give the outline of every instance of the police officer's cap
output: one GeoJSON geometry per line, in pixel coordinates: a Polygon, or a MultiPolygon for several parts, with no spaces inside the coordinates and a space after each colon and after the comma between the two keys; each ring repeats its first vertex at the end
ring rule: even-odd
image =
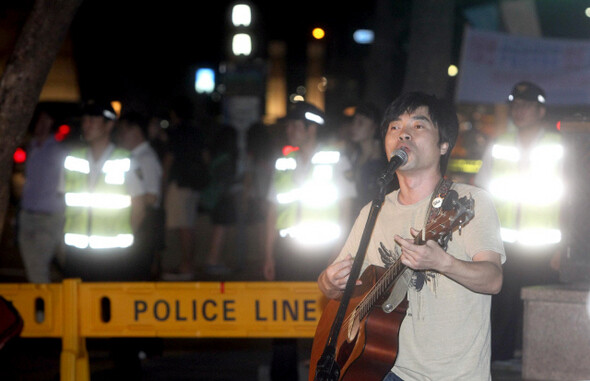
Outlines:
{"type": "Polygon", "coordinates": [[[112,106],[109,102],[104,102],[89,100],[83,104],[82,111],[82,115],[95,116],[101,116],[107,119],[112,120],[116,120],[117,116],[112,106]]]}
{"type": "Polygon", "coordinates": [[[544,105],[546,102],[545,94],[544,90],[537,85],[531,82],[523,81],[516,84],[512,90],[508,98],[508,102],[512,102],[516,99],[522,99],[528,101],[532,101],[537,102],[544,105]]]}
{"type": "Polygon", "coordinates": [[[320,125],[325,125],[325,113],[315,106],[309,103],[305,102],[295,102],[288,111],[285,117],[278,120],[280,121],[297,120],[301,120],[306,121],[320,125]]]}

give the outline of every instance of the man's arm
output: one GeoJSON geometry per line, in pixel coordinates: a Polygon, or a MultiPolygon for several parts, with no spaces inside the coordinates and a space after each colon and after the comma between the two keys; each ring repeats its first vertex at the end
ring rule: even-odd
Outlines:
{"type": "MultiPolygon", "coordinates": [[[[415,270],[434,270],[454,280],[458,283],[475,292],[487,294],[497,294],[501,289],[503,277],[500,254],[492,251],[482,251],[473,256],[473,262],[465,261],[458,259],[447,253],[434,241],[430,240],[423,245],[415,245],[411,239],[404,239],[397,234],[394,239],[402,248],[401,260],[403,264],[415,270]]],[[[416,230],[412,229],[413,236],[418,233],[416,230]]]]}
{"type": "Polygon", "coordinates": [[[137,233],[145,217],[146,200],[145,195],[140,195],[131,198],[131,225],[133,233],[137,233]]]}
{"type": "Polygon", "coordinates": [[[447,254],[450,259],[448,266],[440,271],[440,272],[471,290],[475,292],[487,294],[496,294],[500,292],[502,286],[503,274],[502,267],[500,261],[500,254],[490,251],[482,251],[475,255],[472,262],[463,261],[447,254]]]}

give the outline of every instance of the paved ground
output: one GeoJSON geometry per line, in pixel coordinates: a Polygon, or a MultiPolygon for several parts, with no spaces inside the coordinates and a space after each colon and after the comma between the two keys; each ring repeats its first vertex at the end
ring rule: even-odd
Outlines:
{"type": "MultiPolygon", "coordinates": [[[[270,339],[247,339],[235,340],[219,339],[181,340],[167,339],[154,343],[161,346],[161,353],[148,353],[146,358],[141,361],[141,370],[136,379],[148,381],[186,381],[190,380],[217,381],[269,381],[270,339]]],[[[61,345],[58,339],[18,339],[0,352],[1,380],[6,381],[59,381],[59,356],[61,345]]],[[[90,354],[91,377],[92,381],[112,381],[124,379],[128,381],[134,378],[121,378],[114,370],[114,364],[109,355],[110,340],[88,340],[87,346],[90,354]]],[[[522,381],[518,368],[513,366],[512,369],[494,367],[492,373],[492,381],[522,381]]],[[[300,380],[307,380],[307,362],[300,361],[300,380]]],[[[311,342],[303,339],[300,343],[300,353],[306,353],[311,342]]],[[[148,342],[145,348],[151,348],[148,342]]]]}

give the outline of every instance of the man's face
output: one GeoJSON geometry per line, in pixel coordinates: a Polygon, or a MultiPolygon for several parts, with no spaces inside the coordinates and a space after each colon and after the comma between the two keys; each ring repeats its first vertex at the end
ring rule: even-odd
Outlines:
{"type": "Polygon", "coordinates": [[[534,101],[530,101],[516,98],[510,105],[510,117],[515,125],[520,128],[524,128],[538,125],[545,114],[545,107],[534,101]]]}
{"type": "Polygon", "coordinates": [[[45,112],[41,112],[37,121],[35,125],[34,132],[35,137],[45,137],[51,133],[51,128],[54,122],[53,118],[45,112]]]}
{"type": "Polygon", "coordinates": [[[131,134],[133,126],[126,122],[127,121],[123,121],[118,124],[116,130],[116,140],[119,145],[127,149],[131,149],[131,134]]]}
{"type": "Polygon", "coordinates": [[[377,127],[373,120],[366,116],[361,114],[356,114],[353,119],[352,123],[350,127],[350,137],[351,141],[355,142],[359,142],[371,139],[373,139],[375,132],[377,127]]]}
{"type": "Polygon", "coordinates": [[[389,123],[385,137],[385,148],[388,159],[396,149],[403,149],[408,155],[408,159],[407,163],[400,167],[399,171],[416,171],[438,169],[441,155],[445,154],[448,148],[448,143],[444,143],[439,146],[439,134],[438,129],[431,120],[427,107],[423,106],[418,108],[413,112],[403,114],[389,123]]]}
{"type": "Polygon", "coordinates": [[[81,124],[83,136],[88,145],[98,141],[108,140],[110,137],[110,133],[114,125],[114,122],[106,119],[101,116],[94,116],[84,115],[82,117],[81,124]]]}
{"type": "Polygon", "coordinates": [[[310,128],[305,125],[304,121],[300,120],[286,120],[286,131],[288,144],[294,146],[301,146],[309,140],[310,128]]]}

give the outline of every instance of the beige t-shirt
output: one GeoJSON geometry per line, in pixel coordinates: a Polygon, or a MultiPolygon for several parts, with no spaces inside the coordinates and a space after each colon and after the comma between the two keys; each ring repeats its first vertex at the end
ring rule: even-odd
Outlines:
{"type": "MultiPolygon", "coordinates": [[[[443,275],[431,271],[413,273],[408,290],[409,308],[401,326],[399,338],[399,353],[393,371],[405,381],[418,380],[467,380],[471,381],[490,380],[490,316],[491,296],[473,292],[443,275]]],[[[464,184],[452,184],[460,197],[471,195],[474,200],[474,217],[462,229],[461,234],[456,230],[449,242],[447,252],[460,260],[471,261],[475,254],[487,250],[499,253],[503,264],[505,257],[498,218],[489,194],[480,188],[464,184]]],[[[399,257],[401,250],[394,240],[394,233],[410,239],[410,227],[423,230],[431,196],[413,205],[400,205],[397,200],[398,190],[387,195],[378,217],[368,246],[363,269],[369,264],[384,266],[379,248],[395,258],[399,257]]],[[[355,257],[370,208],[369,203],[360,213],[342,250],[336,261],[349,254],[355,257]]]]}

